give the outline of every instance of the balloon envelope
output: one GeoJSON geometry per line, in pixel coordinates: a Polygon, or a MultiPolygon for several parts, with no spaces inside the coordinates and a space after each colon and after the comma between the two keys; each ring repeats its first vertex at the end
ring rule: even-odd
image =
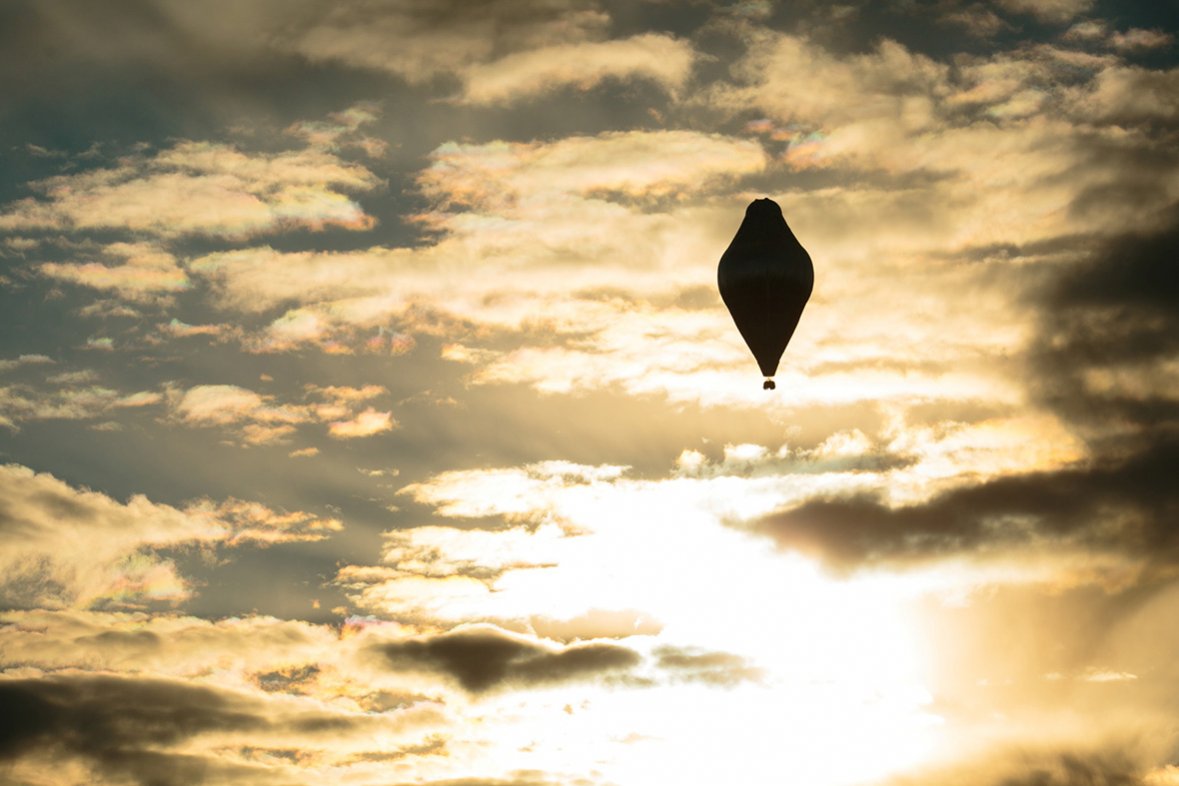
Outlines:
{"type": "MultiPolygon", "coordinates": [[[[757,199],[748,206],[744,219],[730,245],[721,258],[718,268],[718,284],[722,298],[765,377],[773,377],[786,347],[794,332],[804,307],[813,289],[814,273],[810,257],[789,228],[778,204],[769,199],[757,199]]],[[[766,388],[773,388],[773,381],[766,381],[766,388]]]]}

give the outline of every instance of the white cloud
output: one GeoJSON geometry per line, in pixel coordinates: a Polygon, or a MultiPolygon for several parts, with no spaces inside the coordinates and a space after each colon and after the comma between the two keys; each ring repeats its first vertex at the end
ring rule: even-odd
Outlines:
{"type": "Polygon", "coordinates": [[[230,332],[228,326],[220,324],[205,324],[197,325],[189,324],[174,318],[168,323],[164,323],[159,326],[160,331],[172,337],[183,338],[205,335],[203,336],[219,337],[230,332]]]}
{"type": "Polygon", "coordinates": [[[329,436],[340,439],[347,439],[370,436],[390,430],[398,426],[390,412],[381,412],[370,407],[358,413],[351,419],[329,423],[329,436]]]}
{"type": "Polygon", "coordinates": [[[180,417],[188,422],[200,424],[229,424],[248,418],[289,423],[302,421],[302,416],[295,410],[268,407],[266,398],[252,391],[232,385],[199,385],[184,392],[175,408],[180,417]]]}

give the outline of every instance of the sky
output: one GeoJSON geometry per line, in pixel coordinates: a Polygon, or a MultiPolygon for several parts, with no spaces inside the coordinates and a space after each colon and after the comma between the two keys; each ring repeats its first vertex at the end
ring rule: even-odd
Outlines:
{"type": "Polygon", "coordinates": [[[1179,8],[1158,0],[740,0],[10,0],[0,5],[0,747],[0,783],[16,786],[243,784],[254,786],[712,786],[1177,786],[1179,772],[1179,8]],[[716,292],[716,266],[752,199],[773,198],[815,263],[815,288],[770,392],[716,292]]]}

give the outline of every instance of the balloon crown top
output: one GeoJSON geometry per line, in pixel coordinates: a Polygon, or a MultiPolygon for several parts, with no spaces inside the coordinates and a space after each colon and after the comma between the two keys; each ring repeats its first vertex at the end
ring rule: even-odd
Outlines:
{"type": "Polygon", "coordinates": [[[780,206],[774,200],[767,198],[762,198],[755,200],[749,204],[746,210],[746,215],[756,215],[761,214],[783,216],[780,206]]]}

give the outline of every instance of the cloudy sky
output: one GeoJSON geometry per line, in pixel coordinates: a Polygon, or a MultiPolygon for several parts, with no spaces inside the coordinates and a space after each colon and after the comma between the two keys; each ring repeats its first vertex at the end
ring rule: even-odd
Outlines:
{"type": "Polygon", "coordinates": [[[82,783],[404,786],[769,786],[1175,786],[1179,780],[1179,10],[1159,0],[780,0],[7,0],[0,11],[0,783],[28,786],[82,783]],[[773,197],[816,264],[816,287],[770,393],[715,291],[716,265],[752,199],[773,197]]]}

